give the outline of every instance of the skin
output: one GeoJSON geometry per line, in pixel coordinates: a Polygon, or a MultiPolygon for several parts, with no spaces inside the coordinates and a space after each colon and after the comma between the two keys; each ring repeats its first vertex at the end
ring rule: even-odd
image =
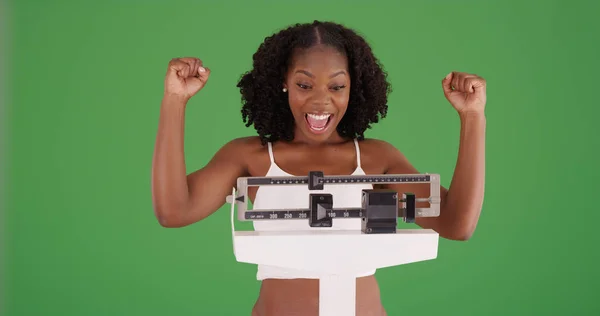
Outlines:
{"type": "MultiPolygon", "coordinates": [[[[203,168],[186,175],[184,155],[184,115],[188,100],[207,85],[210,72],[198,58],[172,59],[168,65],[152,168],[152,193],[155,215],[161,226],[173,228],[187,226],[208,217],[223,205],[238,177],[265,175],[270,164],[267,148],[262,145],[258,137],[237,138],[224,145],[203,168]]],[[[346,112],[351,82],[345,56],[330,48],[321,46],[297,52],[282,86],[282,93],[287,93],[290,106],[296,122],[295,139],[291,142],[277,142],[273,145],[276,163],[289,174],[306,174],[311,170],[322,170],[327,174],[351,174],[357,166],[353,140],[342,138],[336,131],[336,125],[346,112]],[[331,113],[333,117],[326,131],[317,135],[311,132],[305,120],[305,113],[331,113]]],[[[442,82],[442,92],[459,115],[461,127],[459,151],[455,170],[449,189],[441,187],[442,200],[440,217],[418,218],[417,225],[434,230],[444,239],[467,241],[475,230],[483,204],[485,169],[485,124],[486,82],[480,76],[452,71],[442,82]]],[[[297,279],[293,280],[264,280],[251,315],[261,316],[280,315],[318,315],[318,280],[297,279]]],[[[385,141],[367,139],[360,142],[362,167],[367,174],[409,174],[419,173],[400,151],[385,141]]],[[[374,275],[357,279],[357,315],[387,315],[381,303],[377,281],[374,275]]],[[[384,186],[384,187],[428,196],[428,187],[421,185],[384,186]]],[[[255,188],[249,192],[252,202],[256,192],[255,188]]]]}

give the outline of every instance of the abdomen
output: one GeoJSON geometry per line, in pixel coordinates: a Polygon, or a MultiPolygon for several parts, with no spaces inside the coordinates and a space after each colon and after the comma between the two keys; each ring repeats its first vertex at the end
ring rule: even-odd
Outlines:
{"type": "MultiPolygon", "coordinates": [[[[282,315],[291,316],[318,316],[319,306],[319,283],[318,279],[267,279],[262,282],[260,293],[252,314],[254,316],[278,316],[282,315]]],[[[386,314],[381,302],[379,286],[374,276],[357,277],[357,295],[356,306],[357,316],[385,316],[386,314]]]]}

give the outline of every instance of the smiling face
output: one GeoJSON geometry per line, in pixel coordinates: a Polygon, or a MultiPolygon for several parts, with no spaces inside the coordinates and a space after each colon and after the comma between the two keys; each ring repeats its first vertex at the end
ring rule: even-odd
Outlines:
{"type": "Polygon", "coordinates": [[[333,48],[326,46],[317,46],[311,48],[297,51],[290,65],[284,86],[287,90],[290,108],[295,120],[295,140],[308,143],[334,142],[339,141],[340,137],[336,129],[346,111],[350,95],[350,75],[348,69],[348,62],[346,56],[333,48]]]}

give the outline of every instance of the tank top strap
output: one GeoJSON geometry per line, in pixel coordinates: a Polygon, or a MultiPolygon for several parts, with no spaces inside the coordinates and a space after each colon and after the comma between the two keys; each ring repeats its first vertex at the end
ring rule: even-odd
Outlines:
{"type": "Polygon", "coordinates": [[[272,143],[270,142],[268,142],[268,151],[270,159],[270,161],[273,165],[274,161],[274,156],[272,147],[272,143]]]}
{"type": "Polygon", "coordinates": [[[357,139],[354,139],[355,148],[356,148],[357,166],[358,167],[360,168],[361,166],[361,162],[360,147],[357,139]]]}

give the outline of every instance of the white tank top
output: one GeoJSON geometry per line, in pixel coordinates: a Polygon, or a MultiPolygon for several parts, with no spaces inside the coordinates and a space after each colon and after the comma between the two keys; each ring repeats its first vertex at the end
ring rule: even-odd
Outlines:
{"type": "MultiPolygon", "coordinates": [[[[306,184],[303,185],[263,186],[258,188],[253,205],[253,209],[300,208],[309,209],[309,196],[311,192],[306,184]]],[[[361,218],[335,218],[333,222],[333,227],[320,227],[316,228],[310,227],[307,220],[277,220],[253,221],[254,231],[269,231],[280,230],[284,231],[297,230],[361,230],[361,218]]],[[[333,204],[335,208],[361,208],[362,189],[373,189],[372,184],[330,184],[324,186],[324,190],[319,190],[318,193],[328,193],[333,195],[333,204]]],[[[319,278],[319,275],[308,272],[280,268],[270,266],[258,265],[257,280],[272,278],[283,279],[306,278],[319,278]]],[[[266,176],[294,176],[282,170],[275,161],[271,142],[268,142],[268,150],[271,164],[266,176]]],[[[357,166],[352,175],[366,175],[361,166],[359,142],[354,140],[356,150],[357,166]]],[[[375,270],[362,273],[356,277],[375,274],[375,270]]]]}

